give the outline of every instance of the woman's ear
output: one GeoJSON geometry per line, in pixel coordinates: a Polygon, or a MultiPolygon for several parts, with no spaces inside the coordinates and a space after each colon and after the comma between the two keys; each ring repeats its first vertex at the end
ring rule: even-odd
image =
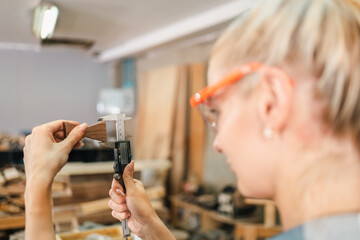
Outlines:
{"type": "Polygon", "coordinates": [[[257,102],[259,114],[261,121],[263,121],[264,127],[269,127],[278,132],[285,126],[290,114],[293,98],[293,80],[285,73],[280,69],[273,67],[265,67],[262,72],[262,74],[259,82],[258,93],[258,102],[257,102]]]}

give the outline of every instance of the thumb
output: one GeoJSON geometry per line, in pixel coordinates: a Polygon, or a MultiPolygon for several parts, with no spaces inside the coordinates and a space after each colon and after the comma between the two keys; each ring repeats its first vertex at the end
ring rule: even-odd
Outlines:
{"type": "Polygon", "coordinates": [[[87,126],[86,122],[74,128],[69,134],[60,144],[64,145],[64,147],[68,149],[69,153],[75,145],[82,139],[85,133],[87,126]]]}
{"type": "Polygon", "coordinates": [[[123,174],[123,178],[125,186],[127,191],[133,189],[135,187],[134,178],[133,180],[134,168],[134,161],[131,161],[126,167],[124,170],[123,174]]]}

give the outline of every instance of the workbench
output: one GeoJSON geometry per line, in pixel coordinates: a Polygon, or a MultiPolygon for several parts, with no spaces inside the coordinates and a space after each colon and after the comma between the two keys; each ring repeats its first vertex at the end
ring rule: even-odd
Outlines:
{"type": "Polygon", "coordinates": [[[258,222],[259,218],[241,219],[235,219],[217,212],[213,210],[209,210],[192,203],[183,200],[182,196],[171,196],[172,224],[177,227],[179,222],[178,216],[181,208],[185,209],[194,213],[199,214],[200,220],[200,229],[204,231],[218,229],[223,224],[233,225],[234,227],[233,235],[235,240],[256,240],[259,238],[268,238],[273,236],[282,232],[282,228],[275,224],[274,214],[272,214],[275,207],[272,201],[268,200],[250,199],[246,199],[248,204],[264,205],[265,210],[264,211],[264,222],[258,222]]]}

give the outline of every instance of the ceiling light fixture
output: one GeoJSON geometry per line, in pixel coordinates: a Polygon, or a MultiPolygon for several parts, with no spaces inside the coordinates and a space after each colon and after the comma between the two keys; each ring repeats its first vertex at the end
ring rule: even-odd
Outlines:
{"type": "Polygon", "coordinates": [[[33,27],[33,31],[36,36],[37,37],[42,39],[51,38],[54,32],[59,12],[58,8],[54,5],[50,3],[41,3],[35,8],[34,12],[33,27]]]}

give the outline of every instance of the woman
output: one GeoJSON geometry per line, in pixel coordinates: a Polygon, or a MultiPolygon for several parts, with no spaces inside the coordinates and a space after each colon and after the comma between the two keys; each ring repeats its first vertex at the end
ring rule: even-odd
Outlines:
{"type": "MultiPolygon", "coordinates": [[[[360,137],[360,5],[358,0],[266,0],[233,23],[214,46],[209,65],[209,87],[195,95],[191,100],[192,106],[198,106],[205,119],[217,133],[213,145],[216,150],[226,155],[227,160],[237,177],[237,185],[242,194],[249,197],[273,199],[278,207],[285,232],[273,239],[301,240],[306,239],[360,239],[360,159],[359,155],[360,137]]],[[[109,203],[113,216],[120,220],[128,219],[129,228],[143,239],[174,239],[152,208],[141,183],[132,178],[134,162],[125,169],[126,196],[115,180],[109,193],[112,199],[109,203]]],[[[29,143],[40,158],[52,153],[41,149],[30,137],[29,143]]],[[[37,161],[29,152],[25,165],[37,161]]],[[[66,161],[62,161],[53,171],[59,170],[66,161]]],[[[66,147],[66,154],[71,149],[66,147]]]]}

